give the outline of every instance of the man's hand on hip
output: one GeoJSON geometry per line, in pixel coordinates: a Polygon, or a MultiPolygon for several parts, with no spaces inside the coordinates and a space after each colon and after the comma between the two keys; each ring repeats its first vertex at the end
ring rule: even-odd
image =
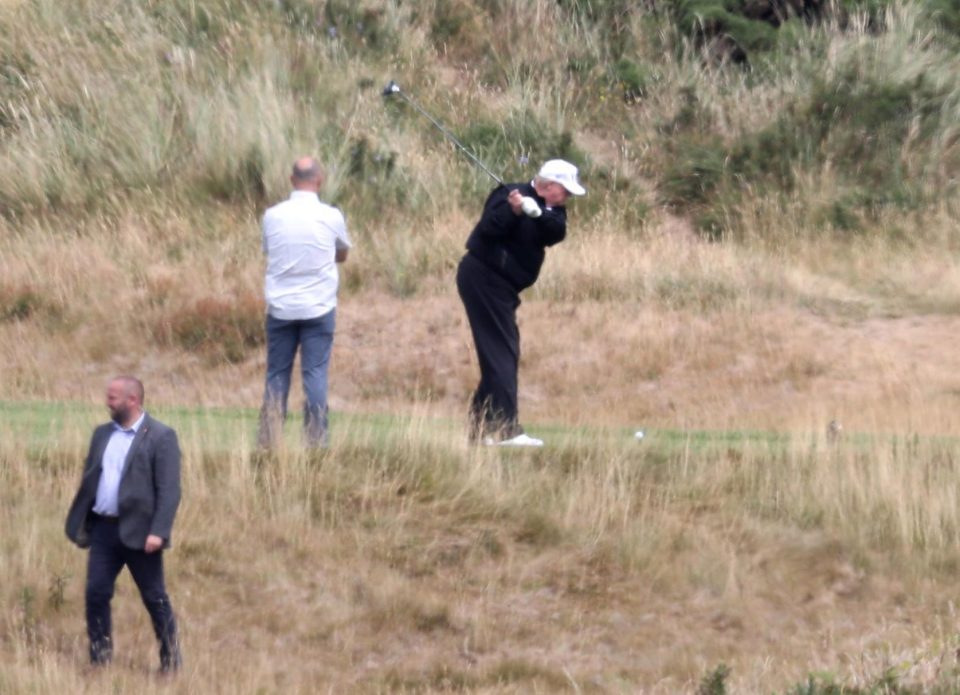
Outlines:
{"type": "Polygon", "coordinates": [[[144,549],[147,554],[150,554],[162,549],[164,541],[161,537],[152,534],[147,536],[144,549]]]}

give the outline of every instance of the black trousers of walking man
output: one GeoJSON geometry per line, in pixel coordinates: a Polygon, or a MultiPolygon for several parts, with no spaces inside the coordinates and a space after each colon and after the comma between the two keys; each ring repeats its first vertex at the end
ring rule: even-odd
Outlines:
{"type": "Polygon", "coordinates": [[[163,552],[148,553],[127,547],[120,540],[117,518],[95,516],[91,526],[85,603],[91,663],[104,664],[111,660],[113,650],[111,608],[116,579],[124,566],[128,567],[139,591],[142,601],[148,612],[159,644],[161,670],[172,671],[180,668],[181,662],[175,617],[165,587],[163,567],[163,552]]]}
{"type": "Polygon", "coordinates": [[[520,336],[516,321],[516,311],[520,304],[519,293],[508,281],[470,253],[461,259],[457,274],[457,288],[466,311],[478,356],[481,378],[472,400],[470,412],[471,437],[476,440],[489,434],[506,440],[523,432],[518,423],[518,373],[520,354],[520,336]]]}

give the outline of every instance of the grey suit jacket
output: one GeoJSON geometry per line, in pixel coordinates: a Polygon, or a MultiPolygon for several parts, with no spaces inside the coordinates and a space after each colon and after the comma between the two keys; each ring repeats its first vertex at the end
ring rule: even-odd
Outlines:
{"type": "MultiPolygon", "coordinates": [[[[118,496],[120,540],[126,547],[143,550],[148,534],[164,538],[164,547],[169,547],[174,519],[181,495],[180,484],[180,451],[176,432],[147,414],[131,445],[122,470],[118,496]]],[[[90,544],[89,532],[90,516],[95,501],[102,468],[103,454],[114,428],[112,422],[96,427],[92,437],[79,489],[68,512],[65,527],[66,536],[83,549],[90,544]]]]}

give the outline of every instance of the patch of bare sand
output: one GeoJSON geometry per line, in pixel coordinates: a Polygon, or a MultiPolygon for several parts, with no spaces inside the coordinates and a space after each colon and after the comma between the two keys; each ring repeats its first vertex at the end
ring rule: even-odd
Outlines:
{"type": "MultiPolygon", "coordinates": [[[[642,306],[526,301],[519,311],[522,340],[520,395],[522,416],[529,421],[670,427],[755,427],[781,430],[820,425],[837,418],[848,428],[943,432],[957,425],[950,412],[960,397],[960,356],[951,345],[960,328],[960,317],[929,316],[856,322],[832,320],[799,310],[770,310],[747,316],[723,313],[706,316],[658,313],[642,306]]],[[[402,300],[387,296],[369,296],[342,308],[333,371],[335,402],[346,409],[385,408],[403,411],[412,400],[429,400],[442,413],[462,412],[479,373],[462,307],[452,293],[402,300]]]]}

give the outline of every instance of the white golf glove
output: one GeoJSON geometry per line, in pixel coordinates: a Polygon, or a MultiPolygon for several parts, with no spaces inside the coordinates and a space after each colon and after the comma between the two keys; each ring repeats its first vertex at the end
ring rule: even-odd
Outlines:
{"type": "Polygon", "coordinates": [[[541,216],[542,212],[538,204],[534,198],[527,196],[523,196],[521,199],[521,209],[528,217],[537,218],[541,216]]]}

